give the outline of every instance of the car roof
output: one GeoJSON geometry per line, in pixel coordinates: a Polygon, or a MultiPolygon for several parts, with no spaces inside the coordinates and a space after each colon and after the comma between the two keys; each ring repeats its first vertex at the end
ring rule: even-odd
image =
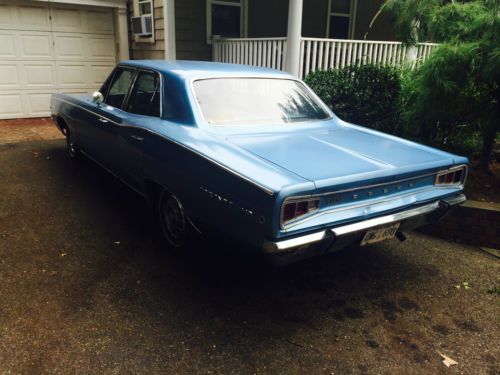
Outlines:
{"type": "Polygon", "coordinates": [[[118,64],[155,70],[168,75],[176,76],[182,79],[198,79],[220,77],[250,77],[287,78],[296,78],[288,73],[273,69],[246,65],[200,61],[166,60],[128,60],[118,64]]]}

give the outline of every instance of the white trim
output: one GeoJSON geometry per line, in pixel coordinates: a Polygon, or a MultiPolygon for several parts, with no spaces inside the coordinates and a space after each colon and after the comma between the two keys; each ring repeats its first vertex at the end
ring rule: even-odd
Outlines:
{"type": "Polygon", "coordinates": [[[89,6],[108,7],[126,9],[127,5],[127,0],[30,0],[32,1],[52,3],[59,3],[89,6]]]}
{"type": "Polygon", "coordinates": [[[212,4],[221,5],[240,7],[240,34],[239,38],[246,38],[248,31],[248,0],[238,0],[238,2],[233,1],[215,0],[206,0],[206,36],[207,44],[212,44],[213,35],[212,34],[212,4]]]}
{"type": "Polygon", "coordinates": [[[164,36],[165,48],[164,52],[165,56],[165,60],[176,60],[176,44],[175,21],[175,0],[163,0],[163,9],[164,31],[164,36]]]}
{"type": "Polygon", "coordinates": [[[128,29],[127,10],[124,8],[115,8],[114,11],[115,34],[116,46],[117,46],[116,57],[117,62],[123,61],[129,59],[129,50],[128,29]]]}
{"type": "Polygon", "coordinates": [[[350,12],[348,13],[332,12],[332,0],[329,0],[328,3],[327,16],[326,29],[325,34],[326,38],[330,38],[329,31],[330,33],[330,24],[332,16],[349,18],[348,35],[348,39],[354,39],[357,5],[357,0],[350,0],[350,12]]]}

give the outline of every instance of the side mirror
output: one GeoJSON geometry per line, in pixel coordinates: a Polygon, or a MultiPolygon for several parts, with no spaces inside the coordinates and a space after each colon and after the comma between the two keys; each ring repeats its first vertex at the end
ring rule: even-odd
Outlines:
{"type": "Polygon", "coordinates": [[[104,100],[104,98],[102,94],[98,91],[97,91],[92,94],[92,101],[98,105],[100,105],[104,100]]]}

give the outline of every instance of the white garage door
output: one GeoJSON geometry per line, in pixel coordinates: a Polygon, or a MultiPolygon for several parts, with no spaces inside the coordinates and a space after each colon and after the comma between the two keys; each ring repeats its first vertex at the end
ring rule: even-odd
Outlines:
{"type": "Polygon", "coordinates": [[[50,94],[55,92],[76,93],[91,92],[98,88],[116,63],[113,18],[112,9],[81,7],[69,5],[0,0],[0,118],[36,117],[49,115],[50,94]]]}

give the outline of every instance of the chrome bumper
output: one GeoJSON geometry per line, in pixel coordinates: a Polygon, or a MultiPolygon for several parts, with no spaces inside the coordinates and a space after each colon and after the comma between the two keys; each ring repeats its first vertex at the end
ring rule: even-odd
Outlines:
{"type": "Polygon", "coordinates": [[[461,194],[456,196],[450,197],[428,204],[396,213],[379,217],[341,226],[323,230],[309,234],[279,241],[266,241],[263,246],[264,253],[271,254],[276,254],[288,252],[307,247],[311,245],[323,242],[329,242],[330,245],[340,239],[361,233],[378,226],[398,222],[403,222],[416,219],[424,216],[428,216],[441,211],[442,213],[437,219],[445,213],[449,207],[463,203],[466,199],[465,195],[461,194]]]}

